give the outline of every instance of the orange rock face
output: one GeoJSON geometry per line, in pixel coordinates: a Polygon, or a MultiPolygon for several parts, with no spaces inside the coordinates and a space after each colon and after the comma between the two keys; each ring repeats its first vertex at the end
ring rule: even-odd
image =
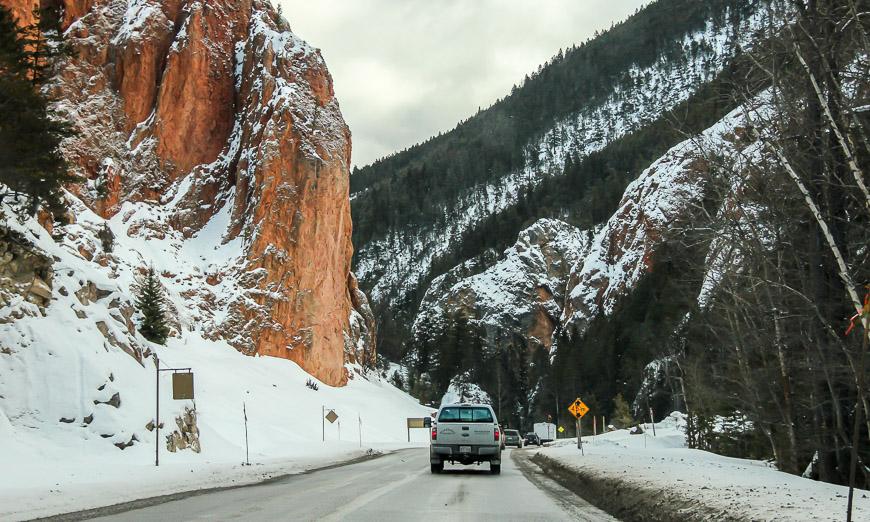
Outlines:
{"type": "Polygon", "coordinates": [[[32,24],[36,21],[33,12],[34,8],[38,7],[41,1],[37,0],[3,0],[1,3],[12,13],[13,17],[17,19],[20,26],[24,27],[32,24]]]}
{"type": "MultiPolygon", "coordinates": [[[[175,40],[176,45],[166,59],[166,67],[160,84],[155,135],[157,142],[157,155],[164,162],[166,171],[178,176],[186,175],[194,166],[214,162],[225,146],[233,126],[235,89],[233,78],[233,47],[237,40],[233,33],[236,25],[247,25],[247,17],[251,10],[251,0],[192,3],[183,26],[184,38],[175,40]]],[[[158,65],[154,59],[145,64],[149,74],[158,65]]],[[[162,33],[153,38],[158,47],[163,40],[162,33]]],[[[135,115],[144,119],[144,110],[135,115]]],[[[153,82],[146,85],[149,89],[154,86],[153,82]]]]}
{"type": "MultiPolygon", "coordinates": [[[[368,305],[349,272],[352,252],[349,188],[350,133],[341,115],[330,77],[320,53],[294,36],[284,20],[263,0],[135,0],[64,0],[66,33],[73,54],[57,66],[55,81],[49,87],[59,111],[71,120],[78,134],[63,146],[73,171],[86,182],[69,188],[90,208],[104,217],[115,216],[128,203],[154,207],[154,219],[130,224],[128,234],[160,239],[175,233],[189,239],[220,218],[224,241],[238,246],[239,258],[211,260],[216,268],[202,278],[201,290],[190,292],[191,308],[200,308],[207,337],[226,340],[244,353],[289,358],[330,386],[346,383],[345,363],[371,363],[374,358],[374,324],[368,305]]],[[[0,0],[20,12],[26,2],[0,0]]]]}

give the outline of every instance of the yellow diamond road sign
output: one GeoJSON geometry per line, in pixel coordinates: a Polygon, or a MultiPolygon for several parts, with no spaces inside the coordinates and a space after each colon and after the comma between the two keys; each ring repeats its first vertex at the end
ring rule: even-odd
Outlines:
{"type": "Polygon", "coordinates": [[[583,417],[589,410],[588,406],[578,397],[569,407],[569,412],[577,418],[583,417]]]}
{"type": "Polygon", "coordinates": [[[330,423],[334,423],[338,418],[338,415],[336,414],[334,410],[330,410],[328,414],[326,416],[326,421],[327,419],[330,423]]]}
{"type": "Polygon", "coordinates": [[[564,433],[565,429],[563,426],[559,426],[558,430],[560,434],[561,433],[564,433]]]}

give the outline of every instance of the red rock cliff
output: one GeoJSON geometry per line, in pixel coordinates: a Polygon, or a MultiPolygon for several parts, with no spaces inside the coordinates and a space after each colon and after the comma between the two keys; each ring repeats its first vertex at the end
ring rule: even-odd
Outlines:
{"type": "MultiPolygon", "coordinates": [[[[51,91],[58,101],[57,108],[73,122],[78,134],[64,146],[73,169],[86,182],[70,188],[86,205],[106,219],[116,215],[129,223],[128,235],[160,239],[172,234],[195,239],[205,227],[222,229],[219,244],[238,245],[238,257],[215,260],[215,267],[189,295],[191,308],[198,309],[206,336],[225,340],[244,353],[289,358],[329,385],[346,383],[345,363],[371,359],[374,327],[349,273],[352,252],[349,186],[350,134],[335,99],[331,77],[319,52],[294,36],[284,20],[264,0],[63,0],[65,36],[73,55],[58,65],[51,91]],[[135,218],[128,204],[153,207],[151,219],[135,218]]],[[[38,0],[0,0],[17,13],[28,13],[38,0]]]]}

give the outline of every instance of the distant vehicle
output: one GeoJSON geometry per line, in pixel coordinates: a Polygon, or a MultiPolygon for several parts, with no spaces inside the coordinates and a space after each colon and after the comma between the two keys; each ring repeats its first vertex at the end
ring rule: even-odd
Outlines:
{"type": "Polygon", "coordinates": [[[519,431],[507,429],[508,430],[504,430],[504,438],[503,436],[505,446],[514,446],[521,449],[523,445],[523,441],[520,435],[519,431]]]}
{"type": "Polygon", "coordinates": [[[550,442],[556,439],[556,425],[552,423],[535,423],[533,427],[534,433],[538,435],[542,443],[550,442]]]}
{"type": "Polygon", "coordinates": [[[491,474],[500,474],[501,464],[502,434],[494,412],[491,406],[482,404],[456,404],[443,406],[439,409],[431,428],[430,457],[431,473],[438,473],[442,471],[445,462],[469,465],[474,463],[489,462],[491,474]]]}
{"type": "Polygon", "coordinates": [[[542,442],[539,436],[532,432],[530,432],[525,435],[524,441],[526,445],[533,445],[541,446],[542,442]]]}

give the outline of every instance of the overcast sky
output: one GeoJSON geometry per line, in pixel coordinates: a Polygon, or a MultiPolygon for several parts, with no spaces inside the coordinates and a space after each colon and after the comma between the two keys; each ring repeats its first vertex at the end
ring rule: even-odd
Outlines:
{"type": "Polygon", "coordinates": [[[457,123],[509,93],[511,87],[564,47],[587,40],[597,29],[604,29],[632,13],[647,0],[277,0],[295,33],[322,51],[335,82],[335,89],[345,117],[353,134],[353,164],[360,166],[424,140],[440,131],[452,129],[457,123]]]}

